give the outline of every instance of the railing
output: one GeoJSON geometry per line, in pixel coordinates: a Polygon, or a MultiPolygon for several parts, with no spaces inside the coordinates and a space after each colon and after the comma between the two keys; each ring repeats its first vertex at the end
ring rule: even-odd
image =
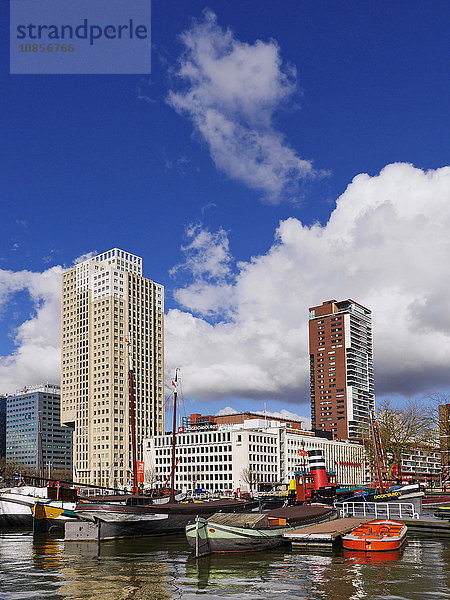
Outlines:
{"type": "Polygon", "coordinates": [[[342,517],[356,517],[361,516],[366,517],[372,517],[375,519],[379,519],[383,518],[388,519],[392,518],[409,519],[418,519],[419,516],[413,503],[391,502],[386,503],[380,502],[344,502],[338,506],[342,517]]]}

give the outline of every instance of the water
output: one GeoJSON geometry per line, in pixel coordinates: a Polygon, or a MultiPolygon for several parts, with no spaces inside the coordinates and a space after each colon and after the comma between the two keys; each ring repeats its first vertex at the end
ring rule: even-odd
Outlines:
{"type": "Polygon", "coordinates": [[[435,540],[410,537],[403,551],[376,555],[350,554],[343,551],[315,551],[291,550],[288,546],[270,552],[210,556],[197,560],[192,558],[183,535],[101,543],[100,551],[95,543],[64,542],[60,540],[44,539],[34,541],[31,533],[1,532],[0,537],[0,600],[190,600],[204,598],[210,600],[276,600],[281,597],[309,600],[438,600],[450,598],[450,540],[435,540]]]}

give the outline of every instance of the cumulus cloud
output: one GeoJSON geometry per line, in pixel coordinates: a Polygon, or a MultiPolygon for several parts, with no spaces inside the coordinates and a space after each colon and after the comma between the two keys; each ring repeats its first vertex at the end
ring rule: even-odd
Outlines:
{"type": "MultiPolygon", "coordinates": [[[[294,217],[281,221],[273,245],[265,254],[238,265],[238,274],[224,286],[220,276],[215,287],[213,278],[205,279],[197,275],[201,268],[192,269],[195,294],[177,293],[177,299],[185,308],[169,311],[166,320],[166,358],[169,367],[182,366],[186,393],[197,397],[212,398],[231,397],[271,399],[308,403],[308,308],[330,299],[354,299],[373,310],[376,389],[377,394],[415,394],[450,385],[449,363],[450,349],[450,309],[447,302],[450,253],[450,167],[425,172],[408,164],[398,163],[386,166],[377,176],[357,175],[339,199],[327,223],[307,226],[294,217]],[[227,319],[213,321],[203,315],[220,315],[225,305],[227,319]]],[[[206,236],[222,248],[225,241],[206,236]]]]}
{"type": "Polygon", "coordinates": [[[186,260],[171,269],[170,274],[174,276],[181,271],[187,272],[195,278],[192,284],[175,290],[174,297],[180,304],[198,314],[211,316],[218,313],[224,314],[231,310],[233,286],[228,283],[232,276],[231,265],[232,261],[227,234],[222,228],[213,233],[205,229],[199,224],[188,226],[186,233],[189,243],[182,247],[186,260]]]}
{"type": "Polygon", "coordinates": [[[274,113],[291,99],[296,88],[296,70],[291,66],[283,66],[278,45],[274,40],[266,42],[259,40],[252,44],[238,41],[230,30],[225,30],[218,26],[215,14],[210,11],[205,11],[203,20],[197,22],[180,36],[185,50],[179,60],[176,72],[177,79],[183,83],[183,89],[169,92],[168,103],[179,113],[191,119],[196,132],[207,145],[215,165],[229,176],[262,193],[266,200],[273,203],[295,196],[299,180],[316,175],[311,161],[300,158],[275,127],[273,121],[274,113]]]}
{"type": "Polygon", "coordinates": [[[6,304],[16,292],[27,291],[32,303],[33,311],[29,318],[14,331],[15,350],[11,355],[0,357],[0,379],[1,385],[0,392],[10,393],[27,385],[32,385],[48,381],[58,384],[60,377],[59,369],[60,361],[60,290],[62,267],[56,266],[41,273],[26,271],[14,272],[6,270],[0,270],[0,308],[4,308],[6,304]]]}

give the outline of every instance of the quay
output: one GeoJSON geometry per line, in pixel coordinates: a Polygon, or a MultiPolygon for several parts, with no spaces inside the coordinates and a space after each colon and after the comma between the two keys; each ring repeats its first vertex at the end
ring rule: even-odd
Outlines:
{"type": "Polygon", "coordinates": [[[414,503],[372,503],[366,502],[354,503],[348,502],[342,504],[340,508],[340,518],[334,520],[305,527],[285,533],[283,537],[291,542],[293,547],[331,547],[336,543],[340,542],[341,537],[360,525],[375,519],[391,519],[404,523],[408,528],[408,532],[412,534],[423,535],[427,537],[450,537],[450,520],[437,517],[432,513],[435,507],[423,507],[414,503]]]}
{"type": "Polygon", "coordinates": [[[345,517],[330,521],[309,526],[296,530],[285,533],[283,537],[291,542],[293,546],[311,547],[324,546],[331,546],[345,534],[364,523],[368,522],[373,519],[366,517],[345,517]]]}

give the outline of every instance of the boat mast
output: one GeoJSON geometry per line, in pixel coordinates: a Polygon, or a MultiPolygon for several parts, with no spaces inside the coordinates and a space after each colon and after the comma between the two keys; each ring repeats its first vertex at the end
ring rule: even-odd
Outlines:
{"type": "Polygon", "coordinates": [[[132,492],[136,494],[138,490],[137,479],[138,481],[137,470],[136,434],[135,406],[134,389],[134,374],[131,342],[127,339],[128,349],[129,381],[129,413],[131,437],[132,466],[133,474],[133,479],[132,492]]]}
{"type": "Polygon", "coordinates": [[[380,492],[383,492],[387,486],[385,484],[387,470],[379,428],[372,411],[370,411],[370,425],[373,448],[377,483],[380,492]]]}
{"type": "Polygon", "coordinates": [[[175,499],[175,480],[176,458],[176,434],[177,412],[177,397],[178,393],[177,389],[178,381],[178,373],[179,369],[177,368],[175,371],[175,376],[172,385],[174,388],[173,418],[172,437],[172,449],[171,472],[171,484],[170,497],[169,501],[174,503],[175,499]]]}

